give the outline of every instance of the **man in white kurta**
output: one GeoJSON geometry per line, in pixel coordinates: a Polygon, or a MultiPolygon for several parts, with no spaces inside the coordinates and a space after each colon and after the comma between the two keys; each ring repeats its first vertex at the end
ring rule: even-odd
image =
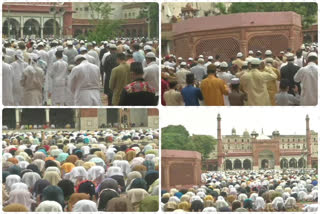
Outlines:
{"type": "Polygon", "coordinates": [[[317,53],[313,52],[312,52],[308,54],[307,59],[308,62],[306,66],[299,69],[297,73],[296,73],[294,77],[294,81],[299,82],[300,82],[301,86],[301,98],[300,105],[305,106],[310,106],[317,105],[318,101],[318,72],[317,59],[318,61],[317,53]]]}
{"type": "Polygon", "coordinates": [[[10,106],[14,105],[13,94],[13,87],[14,75],[13,70],[11,65],[3,61],[2,64],[2,82],[3,80],[2,87],[3,105],[10,106]]]}
{"type": "Polygon", "coordinates": [[[91,56],[95,59],[95,63],[93,63],[99,67],[100,67],[100,61],[99,56],[96,50],[93,49],[93,47],[92,43],[88,43],[87,48],[88,48],[88,52],[87,54],[91,56]]]}
{"type": "Polygon", "coordinates": [[[101,105],[100,88],[100,74],[99,67],[89,62],[84,55],[79,55],[75,57],[75,60],[78,65],[73,68],[69,76],[68,81],[68,86],[73,94],[75,101],[75,105],[88,106],[94,106],[101,105]]]}
{"type": "Polygon", "coordinates": [[[24,60],[22,51],[18,50],[20,51],[16,51],[15,57],[16,61],[11,64],[13,71],[13,76],[14,80],[13,81],[13,93],[14,105],[18,106],[21,105],[22,105],[23,92],[23,88],[20,83],[22,76],[24,70],[28,65],[24,60]]]}
{"type": "Polygon", "coordinates": [[[22,75],[21,84],[24,88],[23,103],[23,105],[28,106],[38,106],[42,105],[42,92],[44,81],[44,73],[42,69],[37,65],[37,60],[39,60],[39,56],[37,54],[31,53],[30,56],[30,65],[25,68],[22,75]]]}
{"type": "Polygon", "coordinates": [[[146,82],[147,81],[154,89],[155,87],[155,95],[158,96],[159,96],[159,65],[156,61],[156,55],[152,52],[148,52],[146,55],[146,62],[147,66],[148,67],[144,68],[144,74],[143,76],[146,82]]]}
{"type": "Polygon", "coordinates": [[[52,80],[52,87],[49,87],[53,90],[52,91],[50,91],[51,95],[52,105],[65,105],[66,99],[66,94],[67,82],[66,84],[68,73],[68,63],[63,60],[63,51],[57,51],[56,54],[57,61],[54,62],[52,68],[49,75],[52,80]]]}

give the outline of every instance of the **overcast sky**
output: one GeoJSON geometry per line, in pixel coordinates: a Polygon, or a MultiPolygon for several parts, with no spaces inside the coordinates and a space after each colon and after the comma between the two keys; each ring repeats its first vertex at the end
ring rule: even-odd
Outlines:
{"type": "Polygon", "coordinates": [[[169,125],[184,125],[190,134],[200,134],[211,135],[215,137],[217,136],[217,114],[220,113],[222,120],[221,119],[222,127],[222,134],[227,135],[231,134],[232,127],[236,129],[237,134],[242,134],[247,129],[250,133],[254,130],[260,134],[263,128],[264,135],[271,135],[275,129],[279,130],[281,134],[305,134],[305,118],[307,113],[310,118],[310,129],[316,131],[320,121],[319,114],[315,113],[314,109],[306,107],[303,108],[299,107],[235,107],[237,108],[229,107],[193,107],[171,108],[165,107],[160,116],[161,122],[161,127],[165,127],[169,125]]]}

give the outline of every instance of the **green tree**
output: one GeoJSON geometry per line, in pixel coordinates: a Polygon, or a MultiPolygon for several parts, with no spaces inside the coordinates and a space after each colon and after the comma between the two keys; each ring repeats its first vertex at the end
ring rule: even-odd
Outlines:
{"type": "Polygon", "coordinates": [[[232,3],[228,11],[228,13],[232,13],[253,12],[268,12],[289,11],[293,11],[301,15],[302,17],[302,25],[304,29],[308,28],[313,24],[317,22],[317,14],[318,8],[317,3],[313,2],[279,2],[269,3],[271,2],[265,3],[243,3],[237,2],[239,3],[232,3]]]}
{"type": "Polygon", "coordinates": [[[91,18],[93,18],[89,21],[95,26],[94,30],[88,33],[88,41],[95,41],[99,43],[102,41],[112,39],[119,36],[121,33],[121,23],[123,23],[119,20],[110,20],[109,16],[111,15],[113,10],[114,10],[109,3],[97,2],[94,3],[89,3],[90,13],[91,18]]]}
{"type": "Polygon", "coordinates": [[[209,158],[209,155],[213,150],[217,142],[218,141],[211,136],[207,135],[194,135],[190,136],[189,133],[184,126],[180,125],[176,126],[171,125],[164,128],[162,128],[162,149],[188,150],[201,152],[200,153],[202,154],[202,158],[205,159],[209,158]]]}
{"type": "Polygon", "coordinates": [[[145,7],[145,10],[140,10],[140,13],[138,18],[149,18],[150,20],[150,37],[158,37],[159,35],[159,7],[158,3],[144,3],[145,7]]]}
{"type": "Polygon", "coordinates": [[[192,149],[192,150],[200,152],[202,155],[202,159],[208,159],[209,157],[209,155],[213,150],[218,141],[211,136],[207,135],[194,135],[190,137],[189,143],[189,147],[193,148],[192,149]]]}
{"type": "Polygon", "coordinates": [[[189,135],[188,131],[186,130],[184,126],[180,125],[176,126],[170,125],[170,126],[163,128],[162,129],[162,149],[169,149],[186,150],[188,149],[189,135]]]}

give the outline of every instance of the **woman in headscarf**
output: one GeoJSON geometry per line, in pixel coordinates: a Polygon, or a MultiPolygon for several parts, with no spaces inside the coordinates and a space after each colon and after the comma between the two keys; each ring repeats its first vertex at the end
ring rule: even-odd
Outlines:
{"type": "Polygon", "coordinates": [[[104,179],[98,187],[97,192],[99,192],[99,193],[104,189],[112,189],[118,192],[119,191],[119,187],[117,181],[111,178],[107,178],[105,179],[104,179]]]}
{"type": "Polygon", "coordinates": [[[29,169],[33,171],[34,172],[35,172],[41,176],[41,173],[37,165],[33,164],[29,164],[26,169],[29,169]]]}
{"type": "Polygon", "coordinates": [[[152,170],[153,171],[148,171],[145,176],[145,179],[147,183],[149,189],[149,186],[153,184],[155,180],[156,181],[159,177],[159,173],[158,171],[154,171],[152,170]]]}
{"type": "Polygon", "coordinates": [[[104,179],[105,169],[101,166],[92,166],[88,171],[88,179],[93,181],[97,184],[100,184],[103,179],[104,179]]]}
{"type": "Polygon", "coordinates": [[[155,169],[155,163],[153,161],[149,160],[145,160],[143,163],[143,165],[147,167],[147,171],[154,171],[155,169]]]}
{"type": "Polygon", "coordinates": [[[92,162],[85,162],[82,166],[87,170],[89,170],[91,167],[96,166],[96,163],[92,162]]]}
{"type": "Polygon", "coordinates": [[[139,188],[143,189],[147,191],[148,189],[148,188],[147,184],[145,180],[141,178],[137,178],[133,180],[132,180],[131,184],[128,186],[127,191],[131,189],[135,189],[139,188]]]}
{"type": "Polygon", "coordinates": [[[18,159],[13,157],[9,158],[8,159],[7,161],[8,161],[16,165],[17,164],[19,163],[18,159]]]}
{"type": "Polygon", "coordinates": [[[51,201],[47,200],[49,201],[44,201],[39,204],[35,211],[38,212],[63,212],[63,209],[61,205],[55,201],[51,201]]]}
{"type": "Polygon", "coordinates": [[[22,170],[19,166],[14,165],[14,166],[9,167],[8,170],[9,171],[11,175],[19,175],[19,177],[22,170]]]}
{"type": "Polygon", "coordinates": [[[48,186],[43,190],[42,197],[41,201],[55,201],[59,203],[62,207],[63,209],[65,205],[64,200],[64,195],[63,191],[60,187],[56,186],[48,186]]]}
{"type": "Polygon", "coordinates": [[[106,211],[106,206],[107,208],[108,203],[111,199],[116,197],[120,197],[120,196],[117,191],[116,191],[112,189],[104,189],[99,193],[98,200],[98,210],[101,211],[106,211]]]}
{"type": "Polygon", "coordinates": [[[45,161],[46,155],[42,152],[38,152],[40,151],[36,152],[35,152],[33,156],[33,160],[41,159],[41,160],[45,161]]]}
{"type": "Polygon", "coordinates": [[[47,171],[49,172],[45,172],[43,178],[44,179],[49,181],[51,185],[57,185],[61,179],[61,177],[58,172],[54,171],[47,171]]]}
{"type": "Polygon", "coordinates": [[[41,203],[40,202],[42,197],[43,190],[48,186],[50,186],[50,185],[49,181],[41,179],[37,181],[34,186],[33,192],[33,196],[37,198],[37,202],[41,203]]]}
{"type": "Polygon", "coordinates": [[[11,204],[14,203],[22,204],[22,205],[26,206],[29,211],[31,211],[31,209],[32,205],[36,203],[36,201],[32,200],[32,197],[31,193],[27,190],[23,189],[15,189],[17,190],[10,191],[9,198],[4,204],[5,205],[11,204]]]}
{"type": "Polygon", "coordinates": [[[70,197],[69,201],[68,202],[67,211],[70,212],[71,212],[74,206],[78,201],[83,200],[90,200],[90,196],[88,194],[82,193],[73,193],[70,197]]]}
{"type": "Polygon", "coordinates": [[[41,179],[40,175],[38,173],[34,172],[26,172],[28,173],[24,173],[22,177],[22,182],[28,185],[29,188],[32,193],[32,191],[36,182],[41,179]]]}
{"type": "Polygon", "coordinates": [[[115,197],[117,198],[112,198],[108,203],[106,212],[133,212],[133,210],[132,206],[130,202],[127,198],[119,197],[115,197]]]}
{"type": "Polygon", "coordinates": [[[27,212],[29,211],[27,207],[21,204],[15,203],[11,204],[10,204],[4,207],[3,210],[5,212],[27,212]]]}
{"type": "Polygon", "coordinates": [[[95,187],[96,187],[95,183],[89,180],[85,180],[81,182],[77,185],[76,190],[77,193],[82,193],[89,194],[90,198],[90,200],[96,200],[95,195],[95,187]]]}
{"type": "Polygon", "coordinates": [[[145,197],[149,196],[148,192],[146,190],[138,188],[134,188],[136,189],[130,189],[127,193],[128,198],[131,203],[132,204],[135,211],[138,211],[139,209],[140,203],[145,197]]]}
{"type": "Polygon", "coordinates": [[[131,185],[132,180],[136,179],[137,178],[142,178],[142,176],[140,172],[136,171],[133,171],[129,173],[127,177],[126,185],[127,187],[130,183],[131,185]]]}
{"type": "Polygon", "coordinates": [[[130,162],[136,157],[136,152],[133,150],[131,150],[127,152],[126,155],[126,159],[129,163],[130,162]]]}
{"type": "Polygon", "coordinates": [[[45,168],[45,161],[41,159],[37,159],[33,161],[32,164],[36,165],[41,173],[42,172],[43,172],[45,168]]]}
{"type": "Polygon", "coordinates": [[[68,163],[64,163],[61,167],[61,175],[62,177],[67,173],[71,172],[72,170],[75,166],[73,163],[67,162],[68,163]]]}
{"type": "Polygon", "coordinates": [[[71,156],[68,156],[66,160],[65,161],[65,162],[69,162],[70,163],[75,164],[77,160],[78,161],[79,160],[78,156],[74,155],[69,155],[71,156]]]}
{"type": "Polygon", "coordinates": [[[64,196],[64,200],[67,201],[68,201],[70,196],[74,193],[74,185],[72,181],[68,180],[64,180],[66,179],[59,181],[60,182],[56,185],[58,186],[63,190],[64,196]]]}
{"type": "Polygon", "coordinates": [[[98,210],[96,206],[96,203],[92,201],[88,200],[81,200],[77,202],[73,207],[72,212],[98,212],[98,210]]]}
{"type": "Polygon", "coordinates": [[[145,176],[147,171],[147,167],[143,165],[135,165],[132,169],[132,171],[137,171],[141,173],[143,179],[145,176]]]}
{"type": "Polygon", "coordinates": [[[142,212],[157,212],[159,208],[159,197],[157,196],[149,196],[147,197],[146,197],[142,200],[140,204],[140,208],[139,211],[142,212]]]}
{"type": "Polygon", "coordinates": [[[14,174],[10,174],[12,175],[7,176],[5,180],[6,180],[6,189],[9,193],[10,191],[11,186],[15,183],[19,183],[21,180],[20,176],[14,174]]]}
{"type": "Polygon", "coordinates": [[[178,209],[181,209],[185,211],[185,212],[189,212],[190,211],[191,205],[190,203],[186,201],[183,201],[178,204],[178,209]]]}

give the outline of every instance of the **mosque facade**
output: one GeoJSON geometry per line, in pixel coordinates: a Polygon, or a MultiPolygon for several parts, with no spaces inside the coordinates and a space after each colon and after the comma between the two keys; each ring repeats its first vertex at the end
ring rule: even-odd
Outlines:
{"type": "Polygon", "coordinates": [[[85,130],[91,130],[101,128],[113,127],[128,128],[140,127],[157,128],[159,127],[159,115],[157,109],[142,109],[138,108],[130,109],[108,109],[104,108],[96,109],[95,108],[89,109],[62,109],[49,108],[45,109],[5,109],[3,112],[3,125],[9,129],[19,129],[23,127],[23,129],[31,129],[50,128],[53,124],[55,128],[71,128],[85,130]]]}
{"type": "MultiPolygon", "coordinates": [[[[95,17],[96,13],[90,9],[89,3],[73,2],[8,2],[3,4],[2,11],[2,15],[3,37],[18,38],[22,38],[26,37],[33,38],[53,37],[55,30],[55,35],[61,38],[70,38],[82,35],[86,36],[88,32],[94,29],[94,25],[91,21],[95,17]]],[[[140,10],[144,9],[145,5],[141,3],[115,3],[110,4],[113,10],[109,18],[112,20],[121,20],[122,22],[121,27],[123,36],[147,36],[148,24],[144,18],[139,18],[140,10]]]]}
{"type": "Polygon", "coordinates": [[[283,135],[277,130],[273,131],[271,135],[265,135],[262,130],[260,135],[255,131],[250,132],[245,130],[243,134],[237,134],[236,129],[232,128],[231,135],[222,135],[221,132],[222,127],[221,123],[222,119],[219,114],[217,118],[218,132],[218,143],[208,160],[203,161],[203,168],[205,168],[209,171],[216,170],[253,169],[253,170],[262,169],[270,169],[303,168],[317,168],[318,160],[318,133],[310,129],[309,124],[310,119],[308,114],[305,119],[306,127],[306,133],[303,135],[298,135],[294,134],[290,135],[283,135]]]}

